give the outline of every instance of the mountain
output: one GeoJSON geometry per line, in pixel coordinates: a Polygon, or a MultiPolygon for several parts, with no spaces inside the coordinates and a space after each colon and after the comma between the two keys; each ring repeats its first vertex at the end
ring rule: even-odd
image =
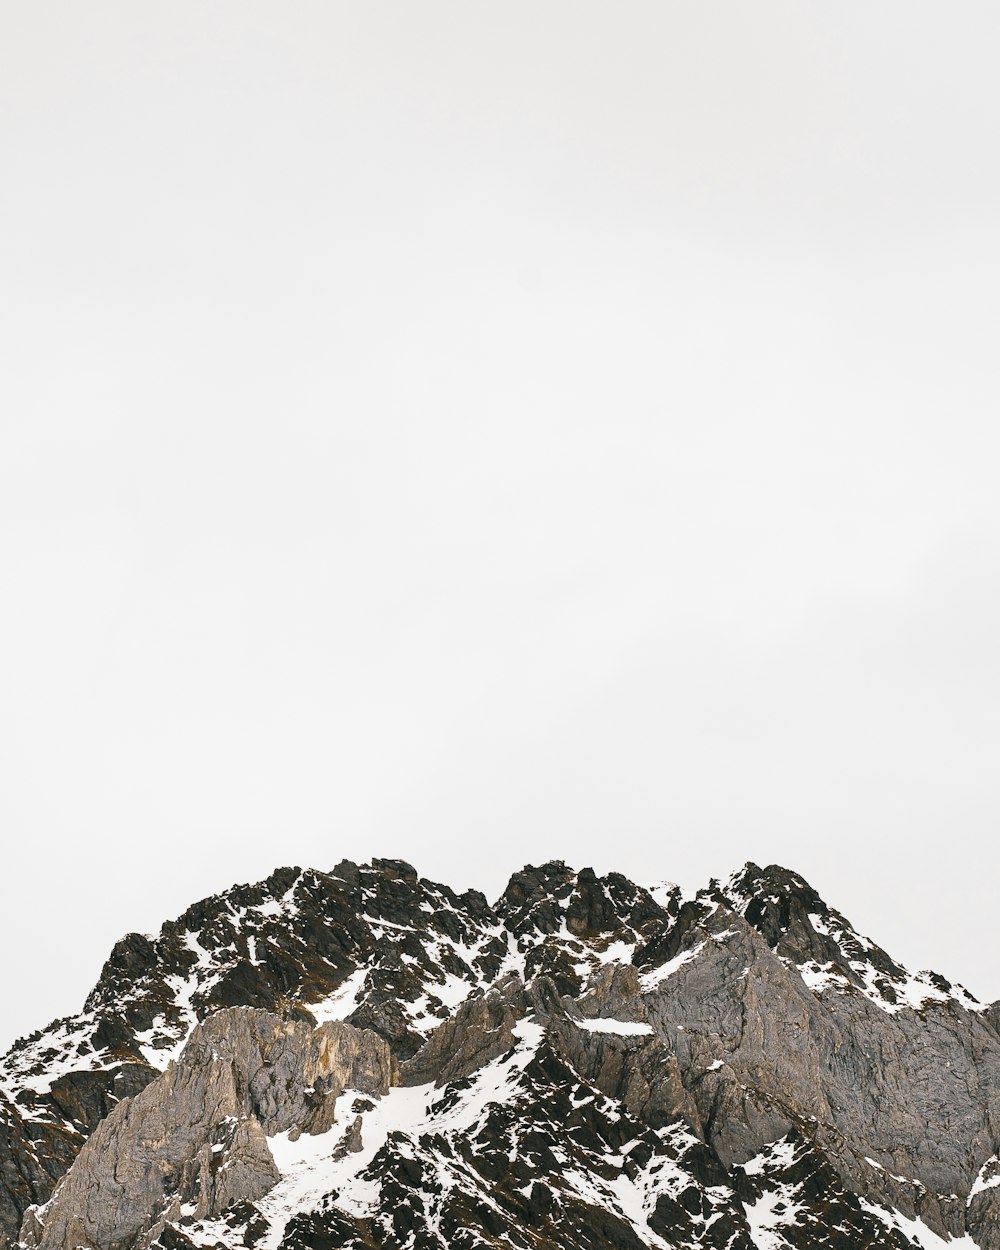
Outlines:
{"type": "Polygon", "coordinates": [[[1000,1250],[1000,1012],[935,973],[911,973],[854,928],[794,872],[751,864],[689,897],[670,884],[649,887],[556,862],[517,871],[496,903],[425,880],[400,860],[378,860],[321,871],[287,868],[201,901],[154,936],[130,934],[116,945],[82,1011],[17,1042],[0,1063],[0,1248],[123,1250],[252,1247],[256,1250],[485,1250],[592,1250],[706,1246],[726,1250],[902,1250],[950,1246],[1000,1250]]]}

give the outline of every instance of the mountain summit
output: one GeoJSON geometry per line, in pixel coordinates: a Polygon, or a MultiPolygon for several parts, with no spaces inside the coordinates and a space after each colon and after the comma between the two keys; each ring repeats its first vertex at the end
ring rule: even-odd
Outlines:
{"type": "Polygon", "coordinates": [[[855,928],[794,871],[751,864],[687,898],[675,885],[648,886],[556,862],[521,869],[496,902],[425,880],[407,862],[383,859],[321,871],[289,868],[198,902],[154,935],[129,934],[116,945],[82,1011],[17,1042],[0,1062],[0,1248],[127,1250],[249,1247],[255,1250],[487,1250],[633,1250],[704,1246],[725,1250],[914,1250],[950,1246],[1000,1250],[1000,1012],[935,973],[911,973],[855,928]]]}

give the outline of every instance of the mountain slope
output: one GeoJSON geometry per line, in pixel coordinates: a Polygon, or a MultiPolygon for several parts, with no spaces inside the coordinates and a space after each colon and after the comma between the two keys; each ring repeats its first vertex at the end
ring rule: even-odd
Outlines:
{"type": "Polygon", "coordinates": [[[46,1250],[150,1244],[292,1247],[597,1246],[834,1247],[966,1244],[1000,1248],[1000,1041],[995,1012],[933,973],[913,976],[852,927],[793,872],[754,865],[686,900],[675,887],[642,888],[622,877],[550,864],[516,873],[498,903],[422,880],[408,864],[378,860],[323,872],[289,869],[198,903],[154,937],[130,935],[117,945],[83,1011],[17,1044],[0,1064],[0,1235],[46,1250]],[[344,1049],[382,1056],[383,1078],[357,1080],[342,1068],[344,1049]]]}

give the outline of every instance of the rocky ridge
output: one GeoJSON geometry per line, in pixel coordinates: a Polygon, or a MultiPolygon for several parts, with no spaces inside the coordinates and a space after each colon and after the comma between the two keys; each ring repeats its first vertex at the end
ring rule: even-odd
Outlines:
{"type": "Polygon", "coordinates": [[[83,1011],[15,1044],[0,1066],[0,1246],[19,1241],[38,1250],[129,1250],[138,1246],[381,1247],[715,1246],[739,1250],[966,1245],[1000,1250],[1000,1053],[998,1014],[937,974],[911,974],[849,924],[795,873],[752,865],[693,896],[552,863],[517,872],[497,903],[421,879],[408,864],[378,860],[323,872],[289,869],[198,903],[154,937],[130,935],[117,944],[83,1011]]]}

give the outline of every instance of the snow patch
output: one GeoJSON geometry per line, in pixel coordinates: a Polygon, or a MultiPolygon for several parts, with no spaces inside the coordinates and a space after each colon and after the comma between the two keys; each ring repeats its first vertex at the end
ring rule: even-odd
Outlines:
{"type": "Polygon", "coordinates": [[[288,1221],[296,1212],[314,1209],[321,1199],[335,1190],[337,1206],[349,1214],[361,1217],[371,1214],[380,1197],[379,1183],[362,1175],[393,1132],[415,1141],[424,1132],[467,1131],[481,1124],[491,1104],[511,1099],[518,1078],[534,1055],[545,1030],[536,1022],[522,1019],[514,1029],[518,1042],[513,1051],[480,1069],[454,1106],[441,1108],[442,1091],[431,1084],[414,1087],[393,1086],[370,1110],[361,1113],[361,1151],[338,1151],[347,1129],[357,1117],[352,1108],[356,1099],[372,1100],[354,1090],[345,1090],[336,1102],[334,1127],[318,1137],[301,1136],[293,1142],[287,1133],[267,1139],[283,1178],[257,1205],[270,1224],[269,1234],[259,1244],[261,1250],[277,1250],[288,1221]]]}
{"type": "Polygon", "coordinates": [[[676,883],[664,880],[643,887],[657,904],[666,909],[679,889],[676,883]]]}
{"type": "Polygon", "coordinates": [[[358,1006],[358,1000],[369,970],[362,966],[350,974],[340,986],[325,998],[313,1003],[305,1004],[319,1024],[346,1019],[358,1006]]]}
{"type": "Polygon", "coordinates": [[[652,1035],[653,1027],[648,1023],[625,1021],[609,1018],[598,1018],[573,1021],[578,1027],[589,1032],[627,1036],[642,1035],[652,1035]]]}
{"type": "Polygon", "coordinates": [[[695,959],[705,946],[705,942],[700,942],[694,947],[678,954],[656,969],[643,975],[640,979],[642,990],[648,992],[659,988],[662,983],[677,972],[681,967],[695,959]]]}
{"type": "Polygon", "coordinates": [[[993,1188],[1000,1187],[1000,1159],[994,1154],[984,1162],[969,1192],[967,1205],[970,1205],[974,1197],[978,1194],[993,1188]]]}
{"type": "Polygon", "coordinates": [[[919,1220],[912,1220],[904,1216],[900,1212],[879,1207],[860,1197],[861,1206],[885,1225],[900,1232],[923,1250],[978,1250],[976,1244],[968,1235],[958,1238],[945,1238],[935,1233],[919,1220]]]}

